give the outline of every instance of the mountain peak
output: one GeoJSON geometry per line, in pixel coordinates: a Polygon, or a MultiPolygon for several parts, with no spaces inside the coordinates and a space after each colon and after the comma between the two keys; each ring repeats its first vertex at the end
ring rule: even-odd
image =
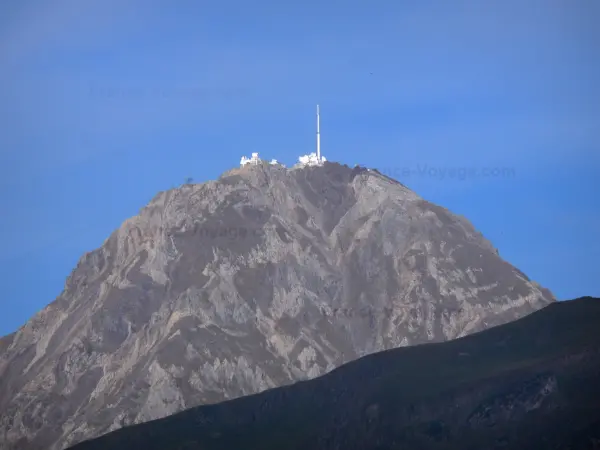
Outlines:
{"type": "Polygon", "coordinates": [[[449,340],[520,318],[554,301],[553,296],[498,256],[493,246],[465,219],[423,199],[402,184],[374,170],[325,162],[288,168],[274,163],[250,164],[227,171],[215,180],[162,192],[112,234],[100,248],[83,256],[59,297],[10,338],[2,340],[0,403],[0,435],[6,436],[6,449],[43,447],[55,450],[122,426],[162,417],[191,406],[234,398],[321,375],[359,356],[394,347],[449,340]]]}

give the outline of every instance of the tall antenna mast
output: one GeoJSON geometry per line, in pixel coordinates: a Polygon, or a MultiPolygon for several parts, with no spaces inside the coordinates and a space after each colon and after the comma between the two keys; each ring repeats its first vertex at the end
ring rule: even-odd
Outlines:
{"type": "Polygon", "coordinates": [[[321,162],[320,143],[320,120],[319,109],[319,105],[317,105],[317,159],[319,163],[321,162]]]}

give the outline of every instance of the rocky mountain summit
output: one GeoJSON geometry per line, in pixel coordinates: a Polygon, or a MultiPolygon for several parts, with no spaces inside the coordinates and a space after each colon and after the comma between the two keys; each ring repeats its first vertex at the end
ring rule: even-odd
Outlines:
{"type": "Polygon", "coordinates": [[[124,426],[160,418],[193,406],[227,400],[321,375],[349,361],[380,350],[454,339],[522,317],[555,301],[551,293],[499,257],[495,249],[467,220],[425,200],[400,183],[373,170],[326,163],[322,166],[288,169],[277,165],[261,164],[228,171],[217,180],[159,193],[138,215],[125,221],[98,249],[84,255],[68,279],[62,294],[15,333],[0,339],[0,448],[58,450],[124,426]]]}

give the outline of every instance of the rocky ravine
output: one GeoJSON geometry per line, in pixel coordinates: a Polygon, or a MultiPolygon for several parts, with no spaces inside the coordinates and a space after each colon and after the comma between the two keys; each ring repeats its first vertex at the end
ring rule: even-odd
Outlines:
{"type": "Polygon", "coordinates": [[[125,425],[156,419],[192,406],[238,397],[322,374],[350,360],[379,350],[425,342],[447,340],[520,318],[554,301],[553,295],[500,258],[490,243],[466,220],[424,200],[403,185],[374,171],[328,163],[321,167],[290,169],[267,164],[228,171],[218,180],[159,193],[136,217],[129,219],[96,250],[83,256],[59,297],[14,334],[0,340],[0,449],[60,449],[125,425]]]}

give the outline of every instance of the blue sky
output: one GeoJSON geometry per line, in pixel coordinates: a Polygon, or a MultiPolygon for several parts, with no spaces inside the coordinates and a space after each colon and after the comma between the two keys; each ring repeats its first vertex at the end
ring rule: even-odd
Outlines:
{"type": "Polygon", "coordinates": [[[403,1],[204,2],[32,1],[25,0],[0,4],[0,248],[0,335],[12,332],[61,293],[66,278],[84,252],[97,248],[124,220],[136,214],[157,192],[181,184],[187,176],[199,181],[214,179],[252,152],[290,164],[314,148],[315,103],[322,105],[322,152],[329,160],[372,167],[397,176],[422,196],[467,217],[500,250],[500,255],[563,299],[600,294],[600,201],[597,194],[600,174],[600,4],[597,0],[403,1]],[[471,174],[463,179],[439,173],[469,169],[471,174]]]}

